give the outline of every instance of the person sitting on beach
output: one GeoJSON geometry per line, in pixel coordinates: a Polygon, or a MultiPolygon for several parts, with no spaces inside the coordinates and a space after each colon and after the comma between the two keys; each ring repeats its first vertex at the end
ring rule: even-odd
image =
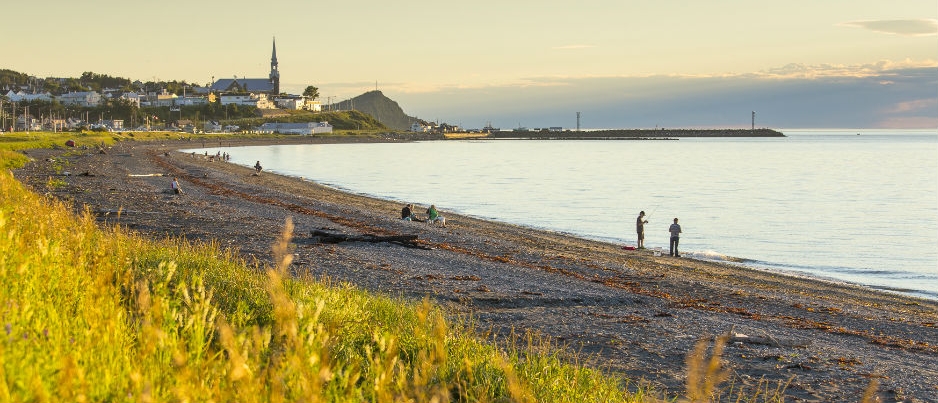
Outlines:
{"type": "Polygon", "coordinates": [[[427,222],[428,224],[439,223],[441,227],[446,227],[446,222],[445,217],[439,214],[435,206],[436,205],[431,205],[427,210],[427,217],[428,215],[427,222]]]}
{"type": "Polygon", "coordinates": [[[178,179],[174,177],[171,183],[171,188],[174,194],[182,194],[181,189],[177,180],[178,179]]]}
{"type": "Polygon", "coordinates": [[[402,208],[401,213],[401,218],[402,220],[411,221],[418,221],[418,220],[412,211],[413,204],[407,204],[402,208]]]}
{"type": "Polygon", "coordinates": [[[262,167],[259,161],[257,161],[254,167],[256,169],[256,173],[260,173],[262,169],[262,167]]]}

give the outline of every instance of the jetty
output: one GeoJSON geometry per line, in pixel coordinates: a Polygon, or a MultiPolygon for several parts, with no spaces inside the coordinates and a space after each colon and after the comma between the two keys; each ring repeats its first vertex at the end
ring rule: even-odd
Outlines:
{"type": "Polygon", "coordinates": [[[578,131],[523,130],[499,131],[488,133],[484,138],[515,139],[564,140],[605,140],[628,139],[669,139],[688,138],[727,137],[741,138],[748,137],[786,137],[783,133],[776,130],[765,128],[758,129],[621,129],[578,131]]]}

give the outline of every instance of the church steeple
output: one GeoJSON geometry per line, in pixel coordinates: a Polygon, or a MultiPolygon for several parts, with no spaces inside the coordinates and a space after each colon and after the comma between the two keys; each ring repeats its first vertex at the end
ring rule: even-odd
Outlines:
{"type": "Polygon", "coordinates": [[[274,36],[273,43],[272,53],[271,60],[271,69],[269,77],[272,85],[274,94],[279,94],[280,90],[279,86],[280,76],[278,68],[278,63],[276,53],[276,42],[274,36]]]}

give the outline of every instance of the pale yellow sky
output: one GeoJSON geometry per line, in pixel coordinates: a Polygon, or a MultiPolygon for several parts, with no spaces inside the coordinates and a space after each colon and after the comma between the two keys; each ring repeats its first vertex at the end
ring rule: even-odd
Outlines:
{"type": "Polygon", "coordinates": [[[411,1],[403,2],[371,1],[314,2],[305,0],[242,1],[104,1],[82,2],[57,0],[40,2],[17,2],[0,6],[0,39],[0,67],[42,76],[78,76],[85,70],[142,80],[182,80],[205,84],[214,78],[267,77],[272,37],[276,37],[283,89],[298,93],[307,85],[316,85],[323,96],[350,97],[378,87],[386,93],[404,96],[470,89],[520,89],[544,85],[562,85],[565,80],[658,76],[662,75],[687,77],[788,75],[853,75],[877,66],[938,67],[938,7],[934,0],[854,0],[762,2],[742,1],[504,1],[481,0],[472,2],[411,1]]]}

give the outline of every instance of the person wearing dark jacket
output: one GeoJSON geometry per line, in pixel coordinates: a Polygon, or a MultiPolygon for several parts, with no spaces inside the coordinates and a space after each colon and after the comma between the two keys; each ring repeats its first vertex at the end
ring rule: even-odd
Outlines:
{"type": "Polygon", "coordinates": [[[681,257],[678,251],[679,237],[682,231],[681,227],[678,223],[678,218],[674,218],[673,223],[669,226],[670,238],[670,255],[676,257],[681,257]]]}

